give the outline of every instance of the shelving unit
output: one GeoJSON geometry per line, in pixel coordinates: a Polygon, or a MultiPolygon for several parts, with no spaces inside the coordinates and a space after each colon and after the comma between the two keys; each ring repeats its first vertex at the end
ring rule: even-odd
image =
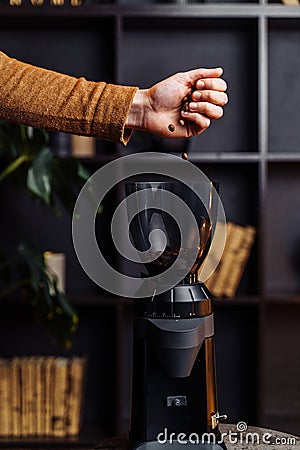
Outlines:
{"type": "MultiPolygon", "coordinates": [[[[45,5],[34,8],[29,2],[21,7],[0,6],[0,30],[1,50],[24,61],[86,78],[146,87],[175,72],[199,66],[223,66],[230,100],[223,118],[202,135],[189,141],[189,159],[212,178],[220,181],[220,193],[228,219],[237,223],[254,225],[258,232],[256,243],[236,297],[232,300],[220,299],[215,302],[220,413],[228,413],[231,424],[243,419],[249,424],[278,428],[289,433],[300,433],[300,376],[299,333],[300,305],[299,208],[300,142],[298,112],[300,93],[298,85],[300,22],[300,8],[261,1],[257,3],[205,3],[181,5],[120,0],[119,4],[87,4],[80,7],[45,5]]],[[[79,310],[82,322],[72,352],[87,352],[90,356],[90,377],[87,389],[86,411],[82,436],[76,441],[63,442],[69,446],[92,445],[103,433],[110,434],[126,430],[128,426],[131,352],[130,339],[132,312],[130,302],[111,299],[97,289],[82,271],[73,252],[70,234],[70,218],[64,217],[60,223],[32,206],[15,192],[8,192],[1,189],[0,204],[9,206],[0,226],[2,236],[8,234],[10,228],[27,223],[27,232],[39,234],[40,244],[66,253],[68,262],[68,292],[79,310]],[[27,219],[30,210],[32,221],[27,219]]],[[[25,329],[23,315],[16,316],[15,311],[6,304],[1,320],[8,324],[0,333],[0,352],[5,355],[21,352],[58,352],[34,328],[27,312],[25,329]]],[[[165,148],[166,142],[146,135],[143,146],[135,135],[127,148],[105,142],[97,142],[97,158],[83,162],[93,171],[116,157],[142,150],[160,151],[165,148]]],[[[102,217],[104,241],[112,205],[102,217]]],[[[11,447],[29,446],[33,444],[10,442],[11,447]]],[[[57,440],[46,444],[58,446],[57,440]]]]}

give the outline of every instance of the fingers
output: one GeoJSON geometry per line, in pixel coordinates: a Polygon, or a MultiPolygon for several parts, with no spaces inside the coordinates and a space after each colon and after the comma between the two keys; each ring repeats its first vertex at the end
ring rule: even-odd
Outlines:
{"type": "MultiPolygon", "coordinates": [[[[198,113],[204,115],[211,120],[216,120],[222,117],[223,115],[223,108],[220,106],[207,102],[191,102],[189,105],[189,112],[194,113],[198,113]]],[[[188,117],[185,113],[185,117],[188,118],[188,117]]]]}
{"type": "MultiPolygon", "coordinates": [[[[197,80],[196,86],[197,90],[192,93],[191,100],[188,106],[188,111],[191,113],[197,113],[206,117],[210,120],[217,120],[223,116],[223,106],[227,104],[228,100],[227,94],[224,92],[227,88],[226,82],[220,78],[207,78],[209,79],[197,80]]],[[[185,117],[189,120],[187,116],[185,113],[185,117]]]]}
{"type": "Polygon", "coordinates": [[[191,97],[193,101],[198,102],[198,101],[205,102],[209,102],[219,106],[223,106],[227,104],[228,103],[228,99],[227,95],[223,92],[216,91],[212,90],[202,90],[200,91],[194,91],[191,97]]]}
{"type": "Polygon", "coordinates": [[[221,78],[207,78],[205,79],[197,80],[196,84],[196,88],[199,89],[213,90],[221,92],[225,92],[227,88],[227,85],[225,81],[221,78]]]}
{"type": "Polygon", "coordinates": [[[223,116],[223,107],[228,101],[227,95],[223,92],[208,90],[201,91],[194,91],[191,97],[191,101],[188,103],[187,108],[184,112],[197,113],[204,115],[211,120],[217,120],[223,116]]]}
{"type": "Polygon", "coordinates": [[[186,72],[185,76],[189,77],[189,80],[193,85],[197,80],[201,79],[206,78],[217,78],[221,76],[223,72],[223,69],[219,67],[220,68],[200,68],[196,69],[186,72]]]}
{"type": "Polygon", "coordinates": [[[187,112],[183,112],[182,115],[184,118],[188,120],[188,123],[192,123],[198,127],[193,129],[198,131],[193,132],[194,135],[199,134],[206,130],[210,125],[211,122],[209,118],[205,116],[198,113],[187,112]]]}

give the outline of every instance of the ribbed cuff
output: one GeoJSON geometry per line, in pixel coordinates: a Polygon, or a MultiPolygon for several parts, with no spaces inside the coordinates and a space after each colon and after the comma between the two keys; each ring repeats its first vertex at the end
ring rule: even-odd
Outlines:
{"type": "Polygon", "coordinates": [[[138,89],[137,87],[107,84],[104,89],[100,97],[94,116],[91,130],[93,135],[96,137],[98,136],[103,139],[113,140],[113,141],[122,143],[126,145],[131,137],[132,130],[125,128],[125,123],[131,107],[134,96],[138,89]]]}

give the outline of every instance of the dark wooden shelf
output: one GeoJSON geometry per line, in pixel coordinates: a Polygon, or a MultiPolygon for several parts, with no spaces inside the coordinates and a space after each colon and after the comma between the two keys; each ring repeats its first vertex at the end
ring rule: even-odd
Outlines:
{"type": "Polygon", "coordinates": [[[240,307],[246,306],[259,305],[260,301],[260,299],[256,296],[250,296],[244,295],[246,296],[238,296],[234,298],[230,299],[228,298],[222,298],[214,299],[214,304],[218,306],[226,307],[235,306],[242,306],[240,307]]]}
{"type": "Polygon", "coordinates": [[[267,158],[268,161],[271,162],[300,162],[300,151],[298,152],[292,152],[268,153],[267,158]]]}
{"type": "Polygon", "coordinates": [[[251,163],[260,161],[260,154],[253,152],[237,152],[233,153],[225,152],[224,153],[218,152],[204,153],[206,152],[196,152],[198,153],[192,152],[194,153],[189,153],[189,160],[192,162],[201,162],[224,163],[251,163]]]}
{"type": "MultiPolygon", "coordinates": [[[[254,420],[272,426],[267,412],[280,411],[284,416],[283,403],[287,411],[299,410],[300,398],[297,381],[300,373],[296,361],[299,336],[300,300],[297,263],[290,260],[297,248],[299,232],[299,172],[300,168],[299,129],[297,125],[298,96],[297,73],[299,40],[300,7],[263,2],[249,3],[211,3],[177,4],[123,0],[118,3],[72,5],[52,6],[48,0],[41,6],[30,6],[30,0],[22,0],[22,7],[0,6],[0,14],[2,50],[11,56],[77,76],[145,87],[172,73],[199,63],[206,68],[221,64],[229,87],[229,101],[223,118],[199,138],[191,139],[189,159],[211,178],[220,181],[220,192],[228,220],[242,224],[252,224],[257,228],[258,238],[239,291],[245,293],[232,299],[222,298],[213,300],[217,311],[219,350],[217,364],[223,387],[223,405],[238,418],[250,413],[254,420]],[[290,67],[290,82],[286,83],[286,67],[290,67]],[[190,41],[201,43],[190,52],[190,41]],[[293,395],[289,387],[294,383],[293,395]]],[[[72,242],[66,243],[70,232],[69,223],[57,227],[25,207],[22,216],[19,210],[23,203],[10,199],[2,224],[7,220],[7,233],[16,220],[37,236],[43,231],[42,239],[59,245],[68,257],[69,284],[73,291],[67,292],[68,297],[82,315],[78,353],[88,350],[91,357],[91,379],[87,392],[89,415],[99,426],[86,424],[78,437],[63,439],[0,439],[0,448],[54,448],[91,448],[110,433],[100,428],[104,420],[123,426],[128,422],[130,373],[130,338],[132,319],[132,300],[102,293],[80,277],[80,272],[72,255],[72,242]],[[105,396],[108,407],[104,409],[101,402],[105,396]],[[16,205],[16,211],[11,215],[12,205],[16,205]]],[[[9,354],[19,349],[21,344],[35,348],[35,334],[22,327],[25,318],[19,299],[5,300],[2,306],[7,315],[3,317],[2,341],[9,354]],[[10,329],[3,321],[10,317],[10,329]]],[[[142,151],[143,140],[137,139],[126,146],[97,142],[97,155],[93,158],[78,158],[91,172],[119,157],[142,151]]],[[[162,149],[149,138],[149,147],[158,152],[162,149]]]]}
{"type": "Polygon", "coordinates": [[[281,295],[279,294],[277,295],[271,295],[266,297],[266,304],[267,306],[278,305],[288,305],[286,306],[299,305],[300,307],[300,295],[285,294],[281,295]]]}
{"type": "Polygon", "coordinates": [[[18,438],[14,437],[0,438],[0,446],[1,450],[5,450],[7,448],[16,448],[20,449],[24,448],[29,449],[54,448],[56,449],[67,448],[88,448],[92,449],[98,442],[105,438],[112,436],[112,433],[93,424],[86,424],[83,428],[79,435],[77,436],[59,438],[53,437],[22,437],[18,438]]]}
{"type": "MultiPolygon", "coordinates": [[[[300,162],[300,152],[275,152],[262,155],[258,152],[252,152],[242,151],[240,152],[192,152],[188,153],[189,161],[195,163],[199,162],[218,163],[254,163],[264,161],[271,162],[269,163],[300,162]]],[[[125,149],[119,153],[101,154],[91,158],[77,158],[83,163],[88,165],[103,164],[110,162],[120,157],[128,155],[125,149]]],[[[174,153],[170,153],[175,156],[181,157],[181,153],[174,153]]],[[[137,156],[140,153],[144,153],[141,148],[140,152],[136,152],[137,156]]],[[[158,149],[154,152],[161,153],[158,149]]],[[[164,153],[163,149],[161,152],[164,153]]]]}
{"type": "Polygon", "coordinates": [[[132,304],[132,300],[123,297],[119,297],[111,295],[105,295],[94,293],[96,294],[86,293],[71,293],[67,294],[68,299],[75,305],[82,305],[82,306],[86,305],[91,306],[89,305],[106,306],[121,306],[119,305],[129,306],[132,304]]]}
{"type": "Polygon", "coordinates": [[[144,4],[115,4],[111,3],[101,4],[91,4],[79,6],[72,6],[68,4],[57,6],[46,4],[39,6],[34,6],[27,3],[19,6],[0,5],[1,18],[24,18],[31,17],[63,19],[72,18],[96,19],[100,17],[110,16],[129,17],[152,17],[197,18],[201,17],[212,18],[240,18],[242,19],[263,17],[272,18],[300,18],[300,14],[299,7],[274,4],[236,3],[214,3],[188,4],[184,5],[178,4],[162,3],[160,4],[149,2],[144,4]]]}

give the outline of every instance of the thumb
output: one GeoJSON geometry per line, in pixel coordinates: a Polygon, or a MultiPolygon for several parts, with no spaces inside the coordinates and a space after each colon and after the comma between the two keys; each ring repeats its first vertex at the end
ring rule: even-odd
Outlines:
{"type": "Polygon", "coordinates": [[[207,78],[216,78],[220,77],[223,73],[223,68],[219,67],[217,68],[199,68],[191,70],[185,73],[188,79],[188,81],[194,84],[198,79],[207,78]]]}

